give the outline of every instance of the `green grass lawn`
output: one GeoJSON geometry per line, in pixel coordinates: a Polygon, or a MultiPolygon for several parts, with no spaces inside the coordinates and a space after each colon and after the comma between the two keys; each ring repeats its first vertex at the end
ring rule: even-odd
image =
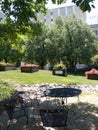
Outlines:
{"type": "Polygon", "coordinates": [[[13,86],[16,84],[26,84],[30,85],[35,84],[50,83],[54,83],[69,84],[88,84],[93,86],[98,85],[98,80],[90,80],[88,79],[84,76],[73,74],[69,74],[65,77],[66,76],[56,76],[52,75],[52,71],[44,70],[40,70],[36,72],[32,73],[21,73],[21,71],[19,70],[11,70],[7,71],[1,71],[0,74],[0,100],[2,100],[11,96],[15,90],[13,86]]]}
{"type": "Polygon", "coordinates": [[[98,84],[98,80],[92,80],[88,79],[84,76],[72,74],[68,74],[66,77],[62,76],[56,76],[52,75],[52,71],[44,70],[40,70],[36,72],[32,73],[21,73],[21,71],[19,70],[10,70],[8,71],[4,71],[0,72],[0,79],[9,83],[14,84],[34,84],[49,83],[56,83],[71,84],[75,83],[78,84],[89,84],[94,86],[98,84]]]}

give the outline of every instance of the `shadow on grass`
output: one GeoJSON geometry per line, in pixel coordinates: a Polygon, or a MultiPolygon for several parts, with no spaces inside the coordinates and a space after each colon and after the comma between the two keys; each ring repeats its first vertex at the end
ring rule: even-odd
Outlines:
{"type": "Polygon", "coordinates": [[[68,75],[79,76],[85,76],[84,73],[85,72],[68,72],[68,75]]]}

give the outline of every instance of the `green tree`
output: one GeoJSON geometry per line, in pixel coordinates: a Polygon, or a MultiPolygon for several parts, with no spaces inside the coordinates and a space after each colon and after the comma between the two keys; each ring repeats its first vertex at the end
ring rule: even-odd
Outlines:
{"type": "Polygon", "coordinates": [[[67,58],[67,60],[69,63],[72,69],[74,69],[76,64],[79,62],[80,63],[88,64],[92,61],[90,60],[93,55],[96,54],[96,50],[94,42],[95,36],[94,32],[84,23],[80,20],[79,20],[74,17],[70,17],[70,18],[65,21],[64,19],[64,21],[63,32],[62,30],[63,34],[65,43],[65,54],[67,58]]]}
{"type": "Polygon", "coordinates": [[[6,43],[4,42],[5,43],[0,43],[0,61],[5,61],[6,63],[9,62],[16,64],[14,65],[19,65],[21,60],[22,60],[23,55],[23,51],[21,46],[19,45],[20,46],[16,46],[16,42],[15,44],[11,42],[6,41],[6,43]]]}
{"type": "Polygon", "coordinates": [[[42,68],[48,62],[52,65],[53,65],[60,62],[61,61],[66,64],[69,65],[72,70],[74,70],[77,63],[82,63],[87,64],[91,63],[91,57],[95,55],[97,52],[97,50],[94,41],[96,38],[96,37],[93,31],[84,23],[80,20],[76,19],[73,15],[72,17],[62,20],[59,18],[58,17],[54,25],[50,25],[52,26],[45,28],[44,26],[42,33],[43,31],[42,35],[34,37],[33,37],[31,41],[30,41],[26,44],[26,48],[25,57],[28,62],[36,62],[40,64],[42,68]]]}
{"type": "Polygon", "coordinates": [[[23,35],[19,34],[19,30],[15,28],[15,26],[11,23],[10,22],[8,18],[7,21],[3,22],[5,23],[0,24],[0,61],[4,60],[6,62],[17,62],[17,58],[18,59],[22,56],[15,58],[17,57],[12,58],[12,57],[17,55],[17,53],[21,53],[22,43],[23,45],[24,40],[23,35]]]}
{"type": "Polygon", "coordinates": [[[93,31],[84,23],[80,20],[76,19],[74,16],[70,16],[72,17],[62,20],[59,17],[56,21],[55,25],[50,28],[49,38],[51,41],[51,42],[55,47],[55,53],[54,60],[55,58],[57,62],[61,62],[60,61],[59,59],[68,65],[70,65],[70,67],[73,71],[74,70],[77,63],[81,63],[88,64],[91,62],[91,57],[97,53],[96,48],[94,42],[94,40],[96,37],[93,31]]]}
{"type": "Polygon", "coordinates": [[[98,54],[96,55],[94,55],[91,59],[94,64],[98,66],[98,54]]]}
{"type": "Polygon", "coordinates": [[[45,40],[47,37],[47,31],[43,26],[43,31],[42,35],[33,37],[32,35],[32,38],[27,42],[26,46],[25,57],[26,62],[28,62],[32,63],[36,62],[40,64],[41,68],[43,68],[43,67],[47,62],[47,51],[46,47],[47,49],[47,44],[45,40]]]}
{"type": "Polygon", "coordinates": [[[61,36],[63,24],[62,20],[58,17],[56,20],[56,23],[49,28],[48,31],[48,36],[50,40],[51,44],[50,45],[50,50],[48,51],[50,51],[48,55],[49,62],[53,64],[53,65],[57,63],[61,63],[60,62],[62,59],[62,53],[63,51],[62,50],[64,41],[62,35],[61,36]]]}
{"type": "Polygon", "coordinates": [[[95,48],[96,46],[97,53],[92,57],[91,58],[92,63],[96,66],[97,66],[98,69],[98,44],[96,42],[95,48]]]}

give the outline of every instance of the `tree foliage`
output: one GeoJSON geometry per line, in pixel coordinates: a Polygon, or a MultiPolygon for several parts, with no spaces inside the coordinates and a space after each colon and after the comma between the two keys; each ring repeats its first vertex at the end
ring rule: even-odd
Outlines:
{"type": "MultiPolygon", "coordinates": [[[[24,24],[25,26],[29,25],[30,22],[34,20],[37,20],[37,13],[46,13],[46,8],[47,0],[2,0],[1,5],[1,9],[6,16],[11,18],[12,22],[14,22],[18,24],[23,26],[24,24]]],[[[79,6],[82,11],[91,11],[92,6],[94,9],[94,3],[92,3],[96,0],[72,0],[72,2],[76,4],[78,6],[79,6]]],[[[61,4],[67,1],[65,0],[51,0],[55,5],[55,3],[57,4],[61,4]]]]}
{"type": "Polygon", "coordinates": [[[13,25],[15,24],[12,24],[9,20],[8,18],[5,23],[0,24],[0,35],[1,33],[0,38],[0,61],[2,61],[2,60],[6,62],[6,63],[8,62],[12,62],[17,63],[17,61],[20,61],[21,54],[22,48],[21,50],[24,40],[24,39],[20,33],[19,35],[19,30],[13,25]],[[15,56],[18,55],[17,57],[15,56]],[[19,55],[20,53],[20,57],[19,55]]]}
{"type": "Polygon", "coordinates": [[[88,11],[90,12],[92,8],[95,8],[94,3],[95,0],[72,0],[72,2],[76,4],[76,5],[80,7],[80,8],[83,12],[88,11]]]}
{"type": "Polygon", "coordinates": [[[34,0],[3,0],[1,3],[1,8],[4,14],[9,17],[12,18],[12,21],[15,22],[20,25],[29,25],[29,22],[33,20],[34,18],[36,21],[37,15],[37,13],[40,12],[45,13],[46,9],[45,7],[46,1],[47,0],[36,0],[38,1],[34,0]]]}
{"type": "Polygon", "coordinates": [[[46,50],[47,46],[47,41],[46,43],[47,34],[46,30],[43,25],[43,31],[42,35],[38,36],[32,36],[32,38],[30,38],[26,44],[25,57],[25,61],[28,62],[32,63],[36,62],[40,64],[41,68],[43,68],[43,67],[47,62],[47,48],[46,50]]]}
{"type": "Polygon", "coordinates": [[[71,17],[60,21],[59,17],[56,21],[55,25],[50,28],[49,38],[51,39],[51,43],[55,44],[56,49],[55,53],[55,57],[59,60],[56,61],[60,62],[60,60],[67,64],[68,66],[69,64],[71,68],[74,69],[76,64],[79,63],[89,64],[91,61],[91,57],[97,53],[96,46],[95,48],[94,40],[96,37],[93,31],[84,23],[80,20],[77,19],[73,16],[71,17]]]}
{"type": "Polygon", "coordinates": [[[77,19],[73,16],[63,20],[58,17],[56,20],[55,24],[51,25],[52,26],[45,28],[44,26],[42,33],[43,34],[34,38],[33,36],[33,40],[29,41],[26,45],[26,51],[25,55],[26,61],[31,62],[36,62],[40,64],[43,69],[43,67],[44,65],[49,62],[52,65],[59,63],[62,61],[64,63],[68,66],[70,65],[70,67],[73,71],[74,70],[77,63],[87,64],[91,63],[91,57],[98,53],[97,52],[97,51],[94,41],[96,37],[93,31],[84,23],[80,20],[77,19]]]}
{"type": "Polygon", "coordinates": [[[92,61],[90,60],[93,55],[96,54],[96,50],[94,42],[95,36],[94,32],[92,32],[92,31],[86,24],[79,20],[74,17],[70,17],[70,18],[63,21],[64,22],[63,27],[62,34],[64,37],[64,41],[65,45],[64,43],[65,52],[64,52],[66,56],[68,64],[72,67],[70,68],[75,68],[75,66],[77,63],[81,63],[88,64],[92,61]]]}

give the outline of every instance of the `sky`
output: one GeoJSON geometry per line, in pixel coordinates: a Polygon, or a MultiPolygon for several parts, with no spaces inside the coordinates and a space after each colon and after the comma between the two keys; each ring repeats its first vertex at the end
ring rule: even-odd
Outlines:
{"type": "MultiPolygon", "coordinates": [[[[87,15],[87,23],[90,24],[94,24],[98,23],[98,0],[95,0],[94,4],[95,8],[92,8],[92,9],[89,14],[88,10],[86,13],[87,15]]],[[[73,0],[67,0],[67,2],[65,4],[61,5],[56,5],[52,4],[51,0],[49,0],[48,6],[46,7],[50,8],[48,9],[55,8],[58,6],[60,7],[66,5],[67,6],[75,4],[71,2],[73,0]]]]}
{"type": "Polygon", "coordinates": [[[91,12],[89,14],[87,11],[87,23],[89,24],[93,24],[91,23],[96,24],[98,24],[98,0],[94,0],[96,1],[94,2],[95,8],[92,8],[91,12]]]}
{"type": "MultiPolygon", "coordinates": [[[[61,5],[52,4],[51,0],[49,0],[48,5],[47,5],[49,9],[54,8],[58,7],[57,6],[61,7],[62,5],[62,3],[61,5]]],[[[70,5],[74,4],[70,1],[72,0],[66,0],[68,1],[64,4],[63,5],[65,5],[68,6],[66,5],[70,5]]]]}

